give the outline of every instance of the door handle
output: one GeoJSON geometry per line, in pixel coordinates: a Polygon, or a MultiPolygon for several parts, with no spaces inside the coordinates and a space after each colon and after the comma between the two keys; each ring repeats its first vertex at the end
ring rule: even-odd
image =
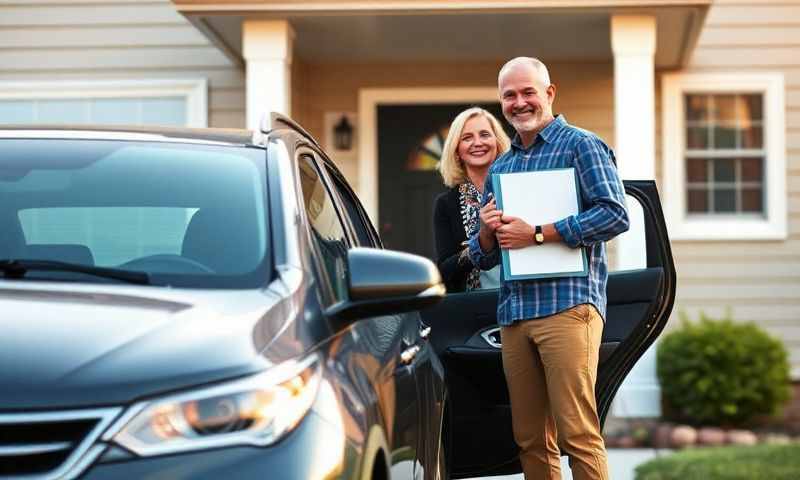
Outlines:
{"type": "Polygon", "coordinates": [[[400,356],[401,362],[406,365],[411,363],[422,348],[418,345],[413,345],[402,352],[400,356]]]}
{"type": "Polygon", "coordinates": [[[502,345],[499,327],[495,327],[484,331],[480,334],[483,339],[491,346],[498,349],[502,348],[502,345]]]}
{"type": "Polygon", "coordinates": [[[433,329],[429,326],[424,326],[420,328],[419,334],[421,338],[427,340],[429,337],[432,330],[433,329]]]}

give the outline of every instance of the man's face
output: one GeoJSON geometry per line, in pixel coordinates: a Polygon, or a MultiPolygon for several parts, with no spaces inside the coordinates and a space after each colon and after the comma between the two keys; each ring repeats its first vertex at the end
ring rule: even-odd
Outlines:
{"type": "Polygon", "coordinates": [[[521,136],[537,134],[552,118],[552,105],[555,95],[555,90],[553,86],[543,84],[533,66],[523,65],[517,65],[504,73],[499,80],[499,90],[503,115],[521,136]]]}

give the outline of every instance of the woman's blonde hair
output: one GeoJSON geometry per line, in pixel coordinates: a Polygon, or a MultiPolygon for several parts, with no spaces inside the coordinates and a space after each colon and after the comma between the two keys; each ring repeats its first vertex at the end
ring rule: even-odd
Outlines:
{"type": "Polygon", "coordinates": [[[462,162],[458,157],[457,150],[464,127],[468,120],[477,116],[484,116],[489,122],[497,142],[497,155],[504,153],[510,148],[511,141],[494,115],[480,107],[472,107],[458,114],[452,122],[444,144],[439,166],[439,170],[446,186],[453,187],[465,182],[467,178],[466,171],[462,162]]]}

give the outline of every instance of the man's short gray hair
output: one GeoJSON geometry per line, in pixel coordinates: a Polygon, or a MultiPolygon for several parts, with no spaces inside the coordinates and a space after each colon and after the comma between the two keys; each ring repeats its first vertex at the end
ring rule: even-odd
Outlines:
{"type": "Polygon", "coordinates": [[[501,77],[510,70],[518,66],[525,65],[532,66],[537,73],[541,82],[546,86],[551,85],[549,72],[545,64],[537,58],[531,57],[515,57],[504,64],[501,68],[498,75],[498,84],[501,77]]]}

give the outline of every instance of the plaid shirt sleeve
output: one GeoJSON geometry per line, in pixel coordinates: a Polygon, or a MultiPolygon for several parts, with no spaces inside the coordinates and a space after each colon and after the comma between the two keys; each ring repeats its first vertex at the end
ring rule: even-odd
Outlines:
{"type": "Polygon", "coordinates": [[[577,144],[575,162],[583,201],[589,208],[576,215],[570,216],[555,223],[555,227],[567,245],[573,248],[588,246],[608,240],[629,229],[629,220],[625,203],[624,188],[618,176],[616,167],[613,162],[614,154],[600,139],[588,135],[577,144]]]}
{"type": "MultiPolygon", "coordinates": [[[[468,243],[469,252],[468,254],[471,261],[476,267],[482,270],[490,270],[500,262],[500,250],[496,245],[494,249],[488,252],[484,252],[481,247],[478,239],[479,232],[469,238],[468,243]]],[[[482,206],[486,205],[490,199],[490,195],[494,197],[491,168],[484,183],[484,192],[482,206]]]]}

